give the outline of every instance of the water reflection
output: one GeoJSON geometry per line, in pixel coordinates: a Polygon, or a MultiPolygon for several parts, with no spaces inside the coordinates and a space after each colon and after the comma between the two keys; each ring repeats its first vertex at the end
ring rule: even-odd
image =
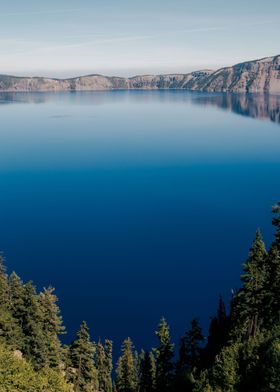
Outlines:
{"type": "Polygon", "coordinates": [[[130,91],[125,90],[121,91],[107,91],[85,92],[39,93],[41,92],[31,93],[0,93],[0,104],[23,103],[36,104],[40,104],[52,102],[68,101],[71,103],[81,105],[98,105],[111,104],[128,101],[133,103],[166,102],[174,103],[183,102],[206,106],[212,106],[233,112],[237,114],[263,120],[268,120],[280,124],[280,95],[258,94],[233,94],[188,92],[183,90],[156,90],[148,91],[144,90],[130,91]]]}
{"type": "Polygon", "coordinates": [[[280,123],[280,96],[275,95],[263,94],[221,94],[217,95],[207,94],[208,95],[197,96],[191,101],[197,104],[204,105],[215,106],[222,109],[229,110],[240,115],[246,116],[258,119],[265,120],[269,120],[276,123],[280,123]]]}

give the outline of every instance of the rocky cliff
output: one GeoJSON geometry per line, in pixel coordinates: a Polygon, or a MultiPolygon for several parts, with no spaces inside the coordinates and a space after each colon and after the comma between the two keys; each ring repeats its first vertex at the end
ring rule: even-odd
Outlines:
{"type": "Polygon", "coordinates": [[[0,75],[0,91],[21,91],[25,92],[30,91],[87,91],[121,89],[184,89],[192,91],[223,92],[236,92],[240,93],[249,92],[257,92],[280,93],[280,55],[242,63],[229,67],[223,68],[216,71],[205,70],[184,74],[156,75],[148,75],[136,76],[131,78],[111,77],[100,75],[91,75],[68,79],[57,79],[38,77],[19,77],[4,75],[0,75]]]}

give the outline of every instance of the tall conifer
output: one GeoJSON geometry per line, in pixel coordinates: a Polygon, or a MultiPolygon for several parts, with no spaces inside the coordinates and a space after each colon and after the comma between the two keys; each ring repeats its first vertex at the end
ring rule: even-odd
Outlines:
{"type": "Polygon", "coordinates": [[[74,380],[75,392],[94,391],[98,387],[97,371],[94,365],[93,359],[94,353],[94,345],[90,338],[89,329],[85,321],[83,321],[77,334],[77,338],[72,344],[70,348],[70,355],[72,366],[75,370],[75,376],[74,380]]]}
{"type": "Polygon", "coordinates": [[[236,314],[238,314],[237,329],[235,329],[235,333],[240,333],[246,336],[255,336],[263,321],[263,313],[264,299],[266,294],[265,291],[265,284],[267,277],[267,255],[264,243],[260,231],[258,230],[250,250],[248,259],[247,260],[243,267],[244,272],[241,278],[243,285],[235,300],[236,314]]]}
{"type": "Polygon", "coordinates": [[[173,374],[174,366],[173,362],[174,350],[174,345],[171,341],[170,330],[169,326],[164,318],[162,318],[158,326],[158,330],[155,332],[159,342],[158,346],[155,350],[156,356],[156,364],[157,368],[156,373],[156,386],[158,392],[162,392],[169,391],[172,385],[173,379],[173,374]]]}
{"type": "Polygon", "coordinates": [[[151,352],[146,351],[142,350],[139,360],[139,392],[154,392],[156,389],[156,368],[155,359],[153,353],[151,352]]]}
{"type": "Polygon", "coordinates": [[[134,350],[133,344],[130,338],[126,338],[123,343],[121,350],[121,355],[118,360],[117,364],[116,373],[116,388],[118,392],[136,392],[138,388],[138,377],[137,370],[135,365],[135,361],[134,350]]]}
{"type": "Polygon", "coordinates": [[[97,369],[98,373],[98,383],[100,392],[112,392],[112,379],[111,375],[112,371],[112,343],[109,339],[105,341],[105,346],[99,341],[96,346],[95,359],[95,365],[97,369]]]}
{"type": "Polygon", "coordinates": [[[57,304],[58,299],[54,293],[54,288],[50,287],[43,290],[39,295],[39,305],[41,309],[42,317],[42,324],[43,332],[45,337],[47,354],[47,364],[51,367],[57,367],[61,363],[62,357],[62,350],[61,343],[59,339],[59,335],[64,333],[65,329],[63,325],[62,318],[60,314],[60,310],[57,304]]]}

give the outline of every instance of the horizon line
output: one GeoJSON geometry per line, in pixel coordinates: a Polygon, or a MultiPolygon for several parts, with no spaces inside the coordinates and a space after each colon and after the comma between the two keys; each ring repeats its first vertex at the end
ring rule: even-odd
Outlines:
{"type": "Polygon", "coordinates": [[[274,58],[280,56],[280,53],[275,55],[267,56],[250,60],[246,60],[241,62],[236,63],[232,65],[223,66],[219,68],[213,69],[206,68],[202,68],[192,71],[184,73],[184,72],[160,73],[152,73],[140,74],[140,73],[130,76],[123,76],[111,75],[111,76],[101,73],[93,73],[85,74],[69,77],[51,77],[39,75],[29,76],[25,76],[15,75],[7,73],[0,73],[0,77],[10,77],[26,79],[30,78],[34,79],[39,78],[54,80],[70,80],[80,78],[97,76],[109,78],[132,79],[137,77],[146,76],[154,76],[177,75],[188,75],[197,72],[204,72],[208,71],[213,73],[223,69],[233,67],[245,63],[265,60],[266,59],[274,58]]]}

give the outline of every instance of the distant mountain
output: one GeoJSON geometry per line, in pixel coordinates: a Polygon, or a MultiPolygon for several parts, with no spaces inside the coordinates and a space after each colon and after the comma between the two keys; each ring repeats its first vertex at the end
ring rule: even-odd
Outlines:
{"type": "Polygon", "coordinates": [[[222,68],[216,71],[206,70],[198,71],[186,74],[148,75],[135,76],[130,78],[114,77],[109,77],[101,75],[91,75],[67,79],[59,79],[39,77],[18,77],[6,75],[0,75],[0,91],[11,92],[20,91],[24,92],[33,91],[87,91],[123,89],[184,89],[192,91],[219,92],[231,92],[242,93],[247,92],[256,93],[280,93],[280,55],[260,59],[237,64],[231,67],[222,68]]]}

